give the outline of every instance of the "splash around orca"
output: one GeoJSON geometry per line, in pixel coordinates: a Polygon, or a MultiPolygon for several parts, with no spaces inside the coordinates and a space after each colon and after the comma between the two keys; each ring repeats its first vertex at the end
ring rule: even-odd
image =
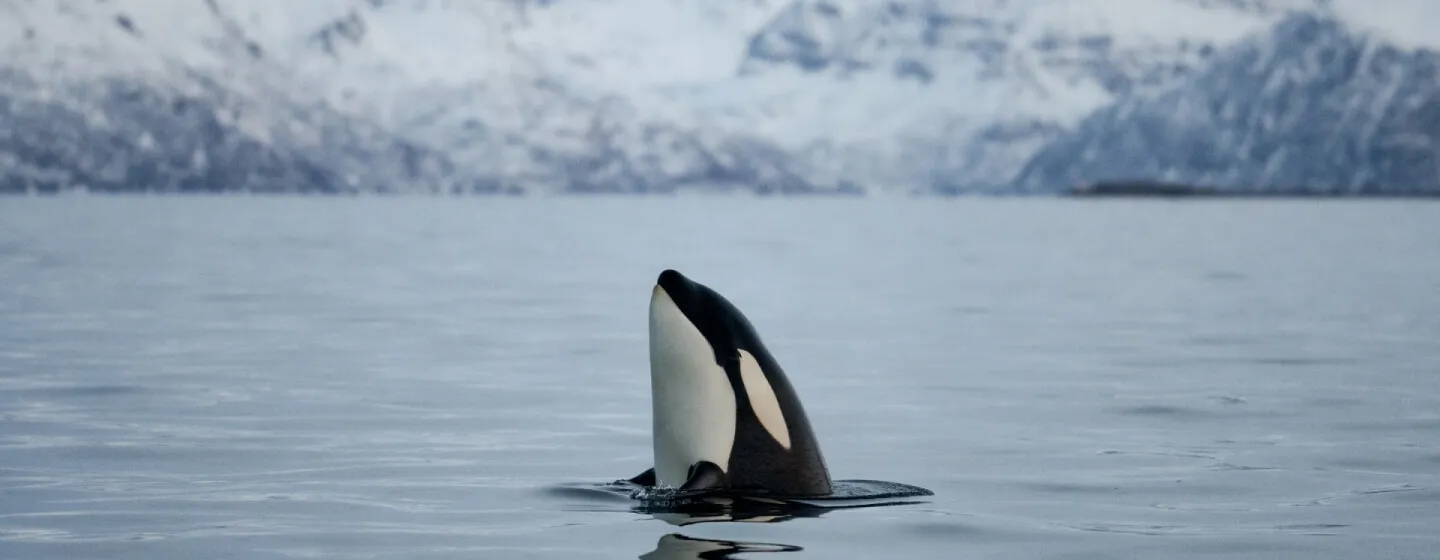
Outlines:
{"type": "Polygon", "coordinates": [[[802,510],[819,508],[882,505],[907,498],[934,495],[929,489],[897,483],[871,480],[833,480],[798,394],[747,318],[731,302],[712,289],[668,268],[660,274],[652,291],[649,310],[649,352],[651,376],[654,463],[651,469],[613,484],[637,487],[636,496],[660,507],[688,508],[721,505],[730,511],[743,503],[769,510],[789,506],[802,510]]]}

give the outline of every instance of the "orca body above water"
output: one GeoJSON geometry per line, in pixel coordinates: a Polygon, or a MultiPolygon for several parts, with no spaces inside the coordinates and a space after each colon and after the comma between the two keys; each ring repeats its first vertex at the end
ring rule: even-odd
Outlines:
{"type": "Polygon", "coordinates": [[[649,347],[652,391],[654,466],[625,482],[649,488],[673,490],[688,496],[724,497],[821,507],[824,502],[904,498],[934,494],[925,488],[880,481],[833,481],[814,433],[796,391],[747,318],[731,302],[712,289],[668,268],[660,274],[651,296],[649,312],[649,347]]]}

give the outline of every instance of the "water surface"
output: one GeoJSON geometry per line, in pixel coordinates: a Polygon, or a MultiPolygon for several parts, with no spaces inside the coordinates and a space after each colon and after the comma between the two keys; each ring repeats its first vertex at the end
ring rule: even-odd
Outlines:
{"type": "Polygon", "coordinates": [[[0,199],[0,558],[675,558],[728,547],[748,558],[1213,558],[1430,558],[1440,545],[1440,205],[1420,202],[953,200],[96,198],[0,199]],[[835,477],[892,480],[933,489],[925,504],[837,511],[775,523],[704,523],[680,527],[630,509],[633,504],[573,487],[632,476],[650,465],[645,308],[655,274],[671,266],[725,294],[749,315],[801,394],[835,477]]]}

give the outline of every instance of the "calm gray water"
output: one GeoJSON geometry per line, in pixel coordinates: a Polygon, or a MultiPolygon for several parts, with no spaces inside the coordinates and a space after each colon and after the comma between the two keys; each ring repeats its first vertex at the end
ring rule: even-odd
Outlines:
{"type": "Polygon", "coordinates": [[[630,199],[0,198],[0,558],[679,558],[705,544],[666,536],[768,543],[746,558],[1435,558],[1440,535],[1440,205],[1416,202],[630,199]],[[655,274],[672,266],[725,294],[749,315],[803,397],[835,478],[891,479],[935,490],[926,504],[844,511],[779,523],[714,523],[678,527],[629,510],[631,504],[562,490],[567,486],[631,476],[650,465],[646,307],[655,274]]]}

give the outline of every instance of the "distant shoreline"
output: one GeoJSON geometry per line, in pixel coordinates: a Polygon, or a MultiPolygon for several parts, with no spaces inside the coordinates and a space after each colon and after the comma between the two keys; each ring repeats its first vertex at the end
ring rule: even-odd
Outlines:
{"type": "MultiPolygon", "coordinates": [[[[48,198],[97,196],[136,197],[195,197],[244,198],[257,197],[346,198],[494,198],[603,197],[644,198],[739,197],[772,198],[865,198],[877,196],[888,198],[885,193],[871,194],[856,189],[832,191],[787,191],[775,189],[757,189],[646,191],[589,191],[525,192],[517,190],[453,192],[393,191],[332,191],[312,189],[252,191],[246,190],[190,190],[168,191],[134,190],[45,189],[23,190],[0,188],[0,196],[48,198]]],[[[907,198],[1069,198],[1093,199],[1114,198],[1213,199],[1440,199],[1440,190],[1428,191],[1421,190],[1374,192],[1298,189],[1239,190],[1155,181],[1136,180],[1088,183],[1055,192],[957,191],[916,192],[901,196],[907,198]]]]}
{"type": "Polygon", "coordinates": [[[1383,198],[1440,198],[1440,191],[1351,192],[1338,190],[1277,189],[1263,190],[1231,190],[1200,186],[1152,181],[1110,181],[1085,184],[1069,189],[1065,194],[1071,197],[1086,198],[1347,198],[1360,199],[1383,198]]]}

